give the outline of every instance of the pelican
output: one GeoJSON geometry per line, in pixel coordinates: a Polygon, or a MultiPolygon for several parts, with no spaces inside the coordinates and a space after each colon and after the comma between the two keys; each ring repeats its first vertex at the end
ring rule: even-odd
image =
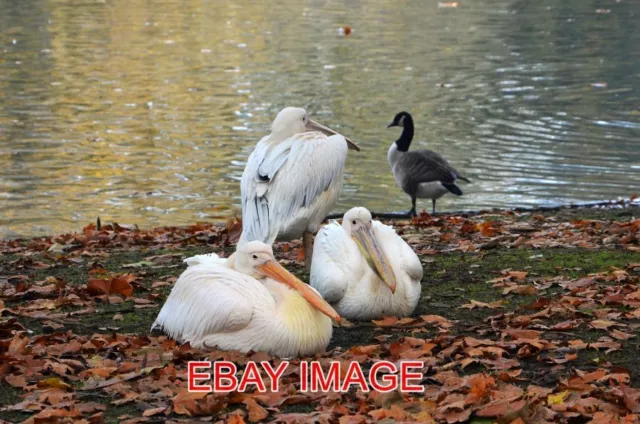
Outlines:
{"type": "Polygon", "coordinates": [[[303,237],[306,269],[309,269],[313,246],[313,234],[317,232],[321,223],[336,204],[343,182],[343,172],[349,148],[359,150],[358,146],[347,138],[326,127],[311,120],[304,109],[288,107],[278,113],[271,127],[271,133],[260,140],[249,158],[242,177],[241,186],[242,218],[243,231],[240,240],[250,241],[258,240],[271,245],[276,240],[291,240],[303,237]]]}
{"type": "Polygon", "coordinates": [[[239,243],[237,251],[227,259],[222,259],[215,255],[200,255],[187,259],[188,267],[179,277],[151,329],[160,328],[169,336],[181,342],[189,342],[192,346],[236,350],[245,353],[249,351],[263,351],[283,357],[314,354],[325,350],[332,336],[332,319],[340,322],[340,316],[315,290],[291,274],[275,260],[271,246],[258,241],[239,243]]]}
{"type": "Polygon", "coordinates": [[[336,310],[342,317],[353,320],[368,320],[390,315],[402,317],[410,315],[414,310],[420,298],[423,269],[417,256],[408,244],[390,227],[372,219],[371,213],[363,207],[357,207],[350,210],[345,214],[341,226],[337,221],[333,221],[321,229],[316,238],[311,267],[311,284],[336,310]]]}
{"type": "Polygon", "coordinates": [[[413,120],[410,114],[406,112],[400,112],[394,118],[392,122],[388,127],[403,127],[403,131],[399,139],[392,144],[388,152],[388,160],[397,183],[412,199],[412,208],[409,214],[416,216],[416,198],[427,198],[432,199],[432,213],[435,214],[436,200],[446,194],[450,192],[459,196],[463,194],[461,190],[455,183],[457,179],[469,182],[470,181],[449,164],[447,160],[437,153],[429,150],[408,151],[414,135],[414,129],[413,120]]]}

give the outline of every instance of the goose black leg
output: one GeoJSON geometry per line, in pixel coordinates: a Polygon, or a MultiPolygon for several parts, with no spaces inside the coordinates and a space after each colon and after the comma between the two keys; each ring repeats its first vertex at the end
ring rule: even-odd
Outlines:
{"type": "Polygon", "coordinates": [[[413,217],[417,216],[416,209],[416,195],[412,196],[412,208],[409,212],[409,216],[412,217],[413,217]]]}
{"type": "Polygon", "coordinates": [[[436,214],[435,210],[436,212],[436,199],[432,199],[432,215],[435,215],[436,214]]]}

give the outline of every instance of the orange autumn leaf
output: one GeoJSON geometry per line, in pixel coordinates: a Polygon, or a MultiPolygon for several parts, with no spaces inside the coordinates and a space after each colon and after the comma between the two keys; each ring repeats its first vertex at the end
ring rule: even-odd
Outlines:
{"type": "Polygon", "coordinates": [[[247,407],[248,413],[248,417],[250,422],[261,422],[266,419],[269,414],[268,411],[258,404],[253,398],[247,398],[242,401],[247,407]]]}
{"type": "Polygon", "coordinates": [[[627,340],[636,337],[634,334],[627,333],[614,329],[613,328],[610,332],[611,336],[619,340],[627,340]]]}
{"type": "Polygon", "coordinates": [[[494,221],[484,221],[484,222],[476,224],[475,227],[476,231],[480,231],[482,235],[486,237],[492,237],[496,235],[498,231],[494,226],[494,221]]]}
{"type": "Polygon", "coordinates": [[[391,326],[395,325],[398,321],[398,317],[386,316],[388,317],[384,317],[380,320],[372,320],[372,321],[376,326],[383,327],[391,326]]]}
{"type": "Polygon", "coordinates": [[[38,388],[54,388],[66,390],[72,390],[72,387],[58,378],[52,377],[38,382],[37,385],[38,388]]]}
{"type": "Polygon", "coordinates": [[[242,233],[242,220],[235,216],[226,221],[225,230],[226,239],[228,243],[235,243],[239,240],[242,233]]]}
{"type": "Polygon", "coordinates": [[[513,277],[515,280],[520,281],[525,279],[528,274],[528,272],[520,271],[509,271],[508,274],[509,277],[513,277]]]}
{"type": "Polygon", "coordinates": [[[470,393],[467,399],[470,403],[476,402],[481,400],[488,396],[491,387],[495,385],[495,381],[493,377],[482,374],[475,374],[470,377],[467,384],[470,388],[470,393]]]}
{"type": "Polygon", "coordinates": [[[143,417],[148,417],[160,414],[166,410],[166,407],[156,407],[158,408],[153,408],[145,409],[143,412],[143,417]]]}
{"type": "Polygon", "coordinates": [[[591,321],[589,325],[597,329],[601,329],[605,330],[612,326],[618,324],[614,321],[601,319],[597,320],[591,321]]]}
{"type": "Polygon", "coordinates": [[[509,336],[514,339],[537,339],[541,335],[541,331],[532,330],[510,329],[506,329],[502,331],[509,336]]]}
{"type": "Polygon", "coordinates": [[[499,400],[485,406],[477,412],[477,415],[481,417],[493,417],[514,416],[520,412],[526,406],[527,402],[524,400],[513,401],[505,400],[499,400]]]}
{"type": "Polygon", "coordinates": [[[227,417],[226,424],[246,424],[246,421],[245,421],[243,416],[239,414],[234,414],[227,417]]]}
{"type": "Polygon", "coordinates": [[[22,375],[6,375],[4,378],[5,381],[12,386],[18,388],[23,388],[27,386],[28,384],[24,375],[25,374],[20,374],[22,375]]]}
{"type": "Polygon", "coordinates": [[[196,412],[196,400],[202,399],[207,396],[207,392],[184,392],[179,394],[172,399],[173,405],[174,413],[182,415],[188,415],[190,416],[196,412]]]}
{"type": "Polygon", "coordinates": [[[494,309],[498,308],[502,308],[502,301],[497,301],[489,303],[482,302],[471,299],[470,303],[461,305],[459,308],[469,309],[482,308],[494,309]]]}
{"type": "Polygon", "coordinates": [[[532,295],[537,293],[537,289],[535,287],[527,285],[512,285],[514,286],[507,287],[504,289],[503,294],[504,295],[511,293],[513,293],[523,295],[532,295]]]}
{"type": "Polygon", "coordinates": [[[125,274],[112,279],[111,282],[110,294],[117,294],[122,295],[125,297],[131,297],[133,294],[133,288],[130,283],[135,280],[135,276],[129,274],[125,274]]]}
{"type": "Polygon", "coordinates": [[[93,296],[108,295],[116,294],[117,295],[121,295],[125,297],[131,297],[133,294],[133,287],[130,283],[136,279],[135,275],[125,274],[106,279],[102,279],[92,278],[88,280],[87,289],[88,293],[93,296]]]}

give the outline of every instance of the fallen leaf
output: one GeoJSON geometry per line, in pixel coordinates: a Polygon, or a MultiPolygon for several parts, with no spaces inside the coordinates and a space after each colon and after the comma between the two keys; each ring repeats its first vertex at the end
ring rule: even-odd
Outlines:
{"type": "Polygon", "coordinates": [[[568,391],[564,391],[562,392],[548,395],[547,400],[547,404],[550,405],[562,404],[563,403],[565,398],[567,397],[569,392],[568,391]]]}
{"type": "Polygon", "coordinates": [[[266,419],[269,414],[267,410],[260,406],[254,399],[250,398],[246,398],[243,402],[247,407],[248,411],[248,417],[250,422],[260,422],[266,419]]]}

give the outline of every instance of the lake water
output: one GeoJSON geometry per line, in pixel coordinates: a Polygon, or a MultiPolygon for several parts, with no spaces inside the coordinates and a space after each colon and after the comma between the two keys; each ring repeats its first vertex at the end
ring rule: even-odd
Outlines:
{"type": "MultiPolygon", "coordinates": [[[[407,211],[411,201],[395,184],[386,160],[387,147],[399,136],[399,130],[385,128],[396,113],[405,109],[414,115],[417,135],[411,148],[428,147],[441,153],[473,181],[462,185],[464,197],[446,196],[438,201],[440,211],[500,207],[547,205],[614,198],[640,192],[640,1],[461,0],[457,7],[432,0],[319,1],[93,0],[0,0],[0,237],[30,236],[78,229],[97,218],[145,227],[225,219],[239,212],[239,182],[247,156],[282,106],[306,106],[313,118],[344,133],[360,144],[362,152],[351,152],[338,212],[359,204],[376,211],[407,211]],[[354,29],[348,37],[338,34],[344,24],[354,29]]],[[[429,200],[418,205],[430,210],[429,200]]]]}

